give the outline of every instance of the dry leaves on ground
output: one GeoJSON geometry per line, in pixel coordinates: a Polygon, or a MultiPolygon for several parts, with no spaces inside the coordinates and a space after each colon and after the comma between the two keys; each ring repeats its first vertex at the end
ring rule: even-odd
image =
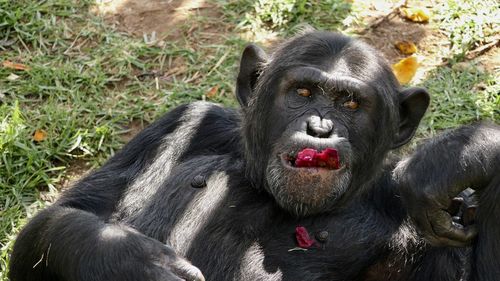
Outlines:
{"type": "Polygon", "coordinates": [[[407,41],[400,41],[395,44],[395,47],[403,54],[407,55],[411,55],[417,52],[417,48],[415,44],[413,42],[407,41]]]}
{"type": "Polygon", "coordinates": [[[412,7],[408,8],[401,8],[400,11],[401,15],[405,18],[411,21],[415,22],[419,22],[423,23],[424,22],[428,22],[430,18],[430,12],[427,10],[423,8],[415,7],[412,7]]]}
{"type": "Polygon", "coordinates": [[[44,130],[38,129],[34,132],[33,136],[33,140],[37,142],[40,142],[46,139],[47,135],[47,134],[44,130]]]}
{"type": "Polygon", "coordinates": [[[7,60],[2,63],[3,67],[10,69],[20,70],[27,71],[31,69],[29,66],[19,63],[15,63],[7,60]]]}
{"type": "Polygon", "coordinates": [[[414,76],[418,68],[419,64],[416,57],[412,56],[411,56],[401,60],[397,63],[392,66],[393,71],[396,77],[401,84],[406,84],[410,82],[414,76]]]}

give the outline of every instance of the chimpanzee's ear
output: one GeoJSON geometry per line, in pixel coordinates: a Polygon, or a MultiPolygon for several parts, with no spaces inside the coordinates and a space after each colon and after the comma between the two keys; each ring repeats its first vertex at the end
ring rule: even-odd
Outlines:
{"type": "Polygon", "coordinates": [[[243,108],[246,107],[254,89],[259,75],[261,65],[267,61],[267,54],[259,47],[253,44],[249,44],[243,52],[240,64],[240,68],[239,73],[237,78],[236,93],[237,98],[240,104],[243,108]]]}
{"type": "Polygon", "coordinates": [[[399,110],[400,118],[399,129],[395,137],[393,144],[393,148],[399,147],[411,140],[423,116],[429,105],[430,99],[429,95],[426,90],[422,88],[413,87],[411,88],[405,89],[399,93],[399,110]]]}

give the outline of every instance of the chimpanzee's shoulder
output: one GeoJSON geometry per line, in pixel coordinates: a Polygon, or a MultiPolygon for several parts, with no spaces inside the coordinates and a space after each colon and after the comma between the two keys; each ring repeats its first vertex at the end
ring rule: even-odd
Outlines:
{"type": "Polygon", "coordinates": [[[170,110],[161,117],[158,122],[162,123],[172,119],[178,119],[185,122],[193,119],[198,120],[202,120],[224,122],[228,124],[239,125],[241,120],[240,113],[240,109],[233,108],[224,106],[216,103],[201,101],[192,102],[180,105],[170,110]]]}

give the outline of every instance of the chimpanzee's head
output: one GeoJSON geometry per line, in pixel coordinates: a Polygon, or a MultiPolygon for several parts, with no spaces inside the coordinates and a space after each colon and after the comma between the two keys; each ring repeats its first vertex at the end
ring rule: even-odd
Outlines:
{"type": "Polygon", "coordinates": [[[297,215],[307,215],[331,210],[348,198],[368,188],[370,181],[378,171],[387,152],[408,142],[413,135],[429,103],[429,97],[426,91],[420,88],[402,89],[386,63],[374,49],[361,42],[339,34],[324,32],[311,32],[286,41],[270,56],[257,46],[249,45],[243,52],[237,83],[237,97],[242,107],[244,116],[243,129],[247,175],[255,186],[265,188],[275,199],[280,206],[297,215]]]}

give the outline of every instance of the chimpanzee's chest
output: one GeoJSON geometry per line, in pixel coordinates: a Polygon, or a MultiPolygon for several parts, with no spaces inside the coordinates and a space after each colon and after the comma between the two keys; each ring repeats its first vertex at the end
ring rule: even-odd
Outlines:
{"type": "MultiPolygon", "coordinates": [[[[268,207],[268,213],[255,211],[255,217],[244,211],[227,212],[215,222],[207,224],[185,254],[188,259],[204,273],[207,280],[239,280],[243,281],[264,280],[312,281],[325,280],[387,280],[384,265],[387,258],[390,254],[388,248],[388,239],[381,227],[371,223],[367,219],[344,216],[332,217],[319,217],[308,219],[296,219],[286,215],[273,213],[274,208],[268,207]],[[242,213],[247,213],[246,218],[236,219],[242,213]]],[[[245,205],[238,208],[244,209],[245,205]]]]}
{"type": "Polygon", "coordinates": [[[204,273],[206,280],[221,281],[265,281],[286,280],[290,281],[347,280],[378,280],[367,278],[370,268],[386,259],[389,239],[392,231],[383,217],[366,206],[361,205],[348,212],[300,219],[293,217],[278,207],[272,197],[245,184],[240,173],[228,171],[229,161],[223,158],[206,157],[196,159],[198,166],[188,163],[191,170],[180,166],[172,171],[172,176],[167,179],[158,195],[162,197],[139,217],[129,220],[144,233],[172,246],[178,254],[188,259],[204,273]],[[297,236],[310,242],[309,246],[301,248],[297,236]]]}

